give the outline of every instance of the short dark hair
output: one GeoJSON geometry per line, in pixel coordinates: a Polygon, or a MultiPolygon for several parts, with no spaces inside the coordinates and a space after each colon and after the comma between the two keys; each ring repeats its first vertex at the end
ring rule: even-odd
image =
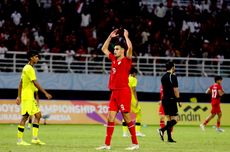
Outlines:
{"type": "Polygon", "coordinates": [[[169,60],[166,64],[166,70],[171,70],[173,66],[174,67],[175,66],[174,62],[170,61],[169,60]]]}
{"type": "Polygon", "coordinates": [[[218,80],[222,80],[222,77],[220,76],[215,76],[214,81],[217,82],[218,80]]]}
{"type": "Polygon", "coordinates": [[[27,58],[30,62],[30,58],[34,56],[38,55],[40,59],[40,57],[39,52],[35,50],[31,50],[27,52],[27,58]]]}
{"type": "Polygon", "coordinates": [[[137,75],[138,72],[136,68],[135,67],[131,67],[130,72],[128,73],[132,74],[136,73],[137,75]]]}
{"type": "Polygon", "coordinates": [[[122,37],[118,37],[115,42],[115,45],[118,45],[125,50],[127,50],[128,47],[127,46],[125,39],[122,37]]]}

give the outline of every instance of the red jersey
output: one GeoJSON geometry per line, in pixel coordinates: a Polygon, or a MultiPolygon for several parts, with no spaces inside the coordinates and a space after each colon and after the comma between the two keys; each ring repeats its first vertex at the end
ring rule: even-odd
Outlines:
{"type": "Polygon", "coordinates": [[[163,96],[163,88],[161,84],[160,86],[160,100],[162,100],[163,96]]]}
{"type": "Polygon", "coordinates": [[[118,61],[115,56],[111,53],[109,54],[109,58],[112,62],[110,74],[109,84],[109,88],[110,90],[119,89],[129,88],[128,84],[128,80],[129,72],[131,68],[132,60],[125,57],[122,59],[118,61]]]}
{"type": "Polygon", "coordinates": [[[222,90],[223,92],[222,86],[220,84],[214,83],[213,85],[209,87],[209,88],[211,92],[211,100],[212,104],[220,103],[220,100],[221,96],[219,96],[218,91],[218,90],[222,90]]]}

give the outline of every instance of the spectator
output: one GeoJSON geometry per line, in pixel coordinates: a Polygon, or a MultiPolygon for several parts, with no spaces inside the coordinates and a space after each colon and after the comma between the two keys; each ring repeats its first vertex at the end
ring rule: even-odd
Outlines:
{"type": "Polygon", "coordinates": [[[20,13],[15,10],[11,15],[11,17],[13,21],[13,22],[16,26],[20,25],[22,16],[21,13],[20,13]]]}
{"type": "Polygon", "coordinates": [[[88,8],[84,9],[83,13],[81,15],[81,27],[88,27],[90,25],[91,21],[91,15],[87,9],[88,8]]]}
{"type": "Polygon", "coordinates": [[[0,43],[0,60],[4,60],[5,58],[5,54],[6,54],[8,50],[4,45],[3,43],[0,43]]]}

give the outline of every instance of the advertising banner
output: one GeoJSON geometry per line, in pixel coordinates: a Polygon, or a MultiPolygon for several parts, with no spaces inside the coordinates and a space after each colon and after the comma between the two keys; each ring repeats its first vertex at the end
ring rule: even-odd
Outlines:
{"type": "MultiPolygon", "coordinates": [[[[178,125],[198,125],[202,123],[210,113],[211,109],[211,104],[209,103],[193,103],[187,102],[189,103],[182,103],[182,107],[178,107],[179,113],[179,120],[178,125]]],[[[152,124],[156,125],[159,124],[159,103],[155,102],[140,102],[142,109],[143,123],[148,124],[152,124]]],[[[221,125],[230,125],[230,120],[228,117],[230,114],[230,104],[222,103],[221,106],[222,112],[222,116],[221,125]]],[[[215,125],[216,123],[217,116],[215,116],[209,123],[209,125],[215,125]]]]}
{"type": "MultiPolygon", "coordinates": [[[[46,119],[46,123],[55,124],[96,124],[105,123],[108,111],[108,109],[107,102],[97,102],[85,101],[55,100],[51,101],[41,100],[40,103],[40,109],[42,113],[42,117],[41,124],[46,119]]],[[[21,117],[20,112],[20,106],[15,104],[15,100],[0,100],[0,123],[18,123],[21,117]]],[[[120,122],[121,116],[118,116],[118,120],[116,121],[120,122]]]]}
{"type": "MultiPolygon", "coordinates": [[[[44,123],[44,121],[49,124],[105,124],[107,116],[108,110],[108,101],[91,101],[83,100],[85,101],[75,100],[54,100],[50,101],[44,100],[40,100],[40,108],[43,116],[41,122],[44,123]]],[[[198,125],[205,120],[205,119],[210,113],[211,105],[207,103],[183,103],[182,107],[179,110],[179,118],[180,120],[178,124],[183,125],[198,125]]],[[[20,106],[15,104],[15,100],[0,100],[0,123],[18,123],[21,117],[20,112],[20,106]]],[[[159,117],[158,112],[159,106],[158,102],[140,102],[142,109],[142,124],[155,125],[159,125],[159,117]]],[[[230,119],[227,118],[228,115],[230,115],[230,104],[221,104],[222,111],[223,115],[222,118],[221,125],[230,125],[230,119]]],[[[121,124],[122,118],[120,112],[117,116],[116,121],[117,124],[121,124]]],[[[216,124],[216,117],[208,124],[212,125],[216,124]]],[[[135,115],[133,113],[131,118],[135,119],[135,115]]]]}

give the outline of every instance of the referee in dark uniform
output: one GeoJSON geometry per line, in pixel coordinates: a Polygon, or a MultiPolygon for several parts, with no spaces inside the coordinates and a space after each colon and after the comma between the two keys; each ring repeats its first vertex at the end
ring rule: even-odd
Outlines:
{"type": "Polygon", "coordinates": [[[161,83],[163,88],[163,93],[162,104],[164,109],[165,115],[167,118],[167,123],[165,127],[161,129],[158,129],[158,132],[163,142],[164,140],[164,132],[167,131],[168,138],[168,142],[177,142],[172,139],[171,132],[172,127],[177,123],[178,117],[178,113],[177,102],[181,107],[179,100],[180,94],[179,96],[178,81],[176,75],[174,74],[175,70],[175,64],[172,62],[170,61],[166,63],[166,68],[167,72],[163,75],[161,79],[161,83]]]}

